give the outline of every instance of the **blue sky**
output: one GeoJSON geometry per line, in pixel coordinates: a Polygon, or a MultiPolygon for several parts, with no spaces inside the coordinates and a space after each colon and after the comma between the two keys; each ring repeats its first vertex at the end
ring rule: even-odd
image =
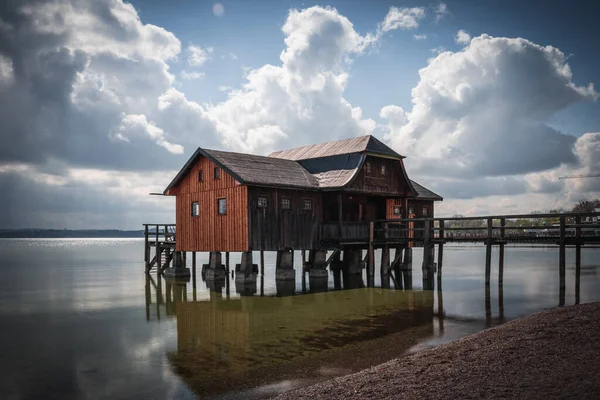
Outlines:
{"type": "Polygon", "coordinates": [[[445,197],[436,209],[437,215],[519,213],[571,207],[578,201],[600,197],[600,179],[560,180],[561,175],[600,173],[600,60],[597,49],[600,28],[596,21],[600,8],[597,1],[503,1],[499,0],[443,1],[220,1],[223,12],[216,16],[214,1],[18,0],[0,7],[0,119],[4,123],[0,139],[11,146],[0,147],[0,184],[11,189],[0,194],[0,228],[136,228],[148,220],[170,222],[174,217],[173,200],[148,196],[148,192],[161,192],[198,146],[259,154],[296,146],[369,134],[374,135],[405,156],[409,176],[445,197]]]}
{"type": "MultiPolygon", "coordinates": [[[[438,20],[432,18],[424,20],[416,30],[397,31],[384,38],[379,47],[355,59],[350,70],[351,77],[345,96],[353,104],[360,105],[368,116],[376,118],[381,107],[392,103],[408,109],[411,103],[411,90],[419,81],[418,72],[433,55],[432,49],[442,48],[456,52],[462,47],[453,40],[457,30],[462,29],[474,36],[486,33],[492,36],[523,37],[541,45],[553,45],[570,56],[569,62],[576,76],[575,83],[592,82],[600,86],[600,57],[597,52],[597,41],[600,37],[600,27],[595,19],[600,11],[600,4],[593,1],[547,1],[465,0],[459,1],[446,1],[448,13],[438,20]],[[425,34],[426,40],[414,40],[414,34],[425,34]],[[363,94],[375,92],[376,96],[363,94]]],[[[213,1],[200,1],[178,0],[168,2],[159,0],[132,1],[143,21],[164,27],[178,36],[184,46],[189,43],[214,47],[216,55],[205,67],[207,79],[183,82],[186,95],[199,102],[217,102],[225,99],[226,95],[218,90],[219,86],[239,87],[244,81],[244,67],[255,68],[267,63],[279,64],[279,55],[284,48],[282,26],[290,9],[302,9],[316,5],[334,7],[351,21],[357,31],[363,34],[374,30],[390,7],[424,7],[433,15],[440,2],[424,1],[367,1],[361,0],[317,2],[301,1],[220,1],[225,9],[224,16],[218,17],[212,13],[213,1]],[[232,60],[229,54],[235,54],[239,59],[232,60]]],[[[557,128],[576,136],[598,129],[600,122],[600,106],[596,103],[578,103],[556,115],[552,122],[557,128]]],[[[178,72],[183,65],[173,64],[173,71],[178,72]]]]}

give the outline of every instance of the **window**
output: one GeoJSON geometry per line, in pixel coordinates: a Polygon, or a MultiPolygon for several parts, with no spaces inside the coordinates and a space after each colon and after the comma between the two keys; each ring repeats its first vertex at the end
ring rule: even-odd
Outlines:
{"type": "Polygon", "coordinates": [[[192,202],[191,205],[192,216],[199,216],[199,202],[192,202]]]}
{"type": "Polygon", "coordinates": [[[409,206],[408,211],[409,216],[410,214],[414,214],[414,207],[410,207],[409,206]]]}
{"type": "Polygon", "coordinates": [[[259,196],[258,199],[258,207],[261,208],[267,208],[268,204],[268,200],[267,197],[261,196],[259,196]]]}
{"type": "Polygon", "coordinates": [[[401,206],[397,205],[395,207],[394,205],[393,213],[396,217],[397,216],[401,215],[401,206]]]}
{"type": "Polygon", "coordinates": [[[369,162],[367,162],[365,166],[366,172],[367,174],[371,174],[372,170],[371,169],[371,163],[369,162]]]}
{"type": "Polygon", "coordinates": [[[226,200],[225,198],[220,198],[222,199],[218,199],[218,214],[221,215],[225,215],[227,211],[226,200]]]}
{"type": "Polygon", "coordinates": [[[220,169],[217,167],[215,167],[214,170],[214,178],[215,180],[220,179],[220,169]]]}
{"type": "Polygon", "coordinates": [[[312,205],[313,207],[312,200],[310,199],[304,199],[303,202],[303,210],[312,210],[312,205]]]}
{"type": "Polygon", "coordinates": [[[427,216],[428,214],[428,209],[427,207],[423,207],[422,210],[422,216],[427,216]]]}
{"type": "Polygon", "coordinates": [[[203,181],[203,170],[199,170],[198,173],[198,181],[201,182],[203,181]]]}
{"type": "Polygon", "coordinates": [[[381,167],[381,175],[384,176],[386,175],[386,167],[387,166],[383,165],[381,167]]]}
{"type": "Polygon", "coordinates": [[[288,198],[282,198],[281,201],[281,209],[283,210],[287,210],[291,209],[291,200],[288,198]]]}

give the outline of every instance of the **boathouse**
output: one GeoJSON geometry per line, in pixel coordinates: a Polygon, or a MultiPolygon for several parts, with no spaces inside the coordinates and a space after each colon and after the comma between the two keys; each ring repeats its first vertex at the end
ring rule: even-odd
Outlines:
{"type": "MultiPolygon", "coordinates": [[[[242,263],[251,263],[252,251],[274,251],[291,253],[295,250],[310,250],[310,262],[328,266],[324,259],[326,250],[365,249],[373,233],[369,231],[370,221],[433,217],[435,202],[443,198],[408,178],[404,165],[404,157],[373,136],[358,137],[274,152],[268,156],[262,156],[198,148],[164,191],[164,196],[176,196],[176,252],[211,252],[211,264],[220,264],[220,252],[241,252],[246,255],[242,263]]],[[[396,239],[396,243],[389,242],[384,245],[407,245],[406,237],[395,236],[391,227],[385,238],[396,239]]],[[[289,264],[290,256],[280,255],[283,263],[289,264]]],[[[347,256],[361,262],[362,255],[347,256]]]]}
{"type": "Polygon", "coordinates": [[[441,197],[408,178],[404,165],[404,156],[400,155],[373,136],[364,136],[275,152],[267,156],[261,156],[199,148],[163,192],[168,196],[176,196],[177,251],[201,251],[243,252],[255,250],[270,251],[289,249],[304,250],[326,247],[337,238],[358,239],[368,231],[368,221],[434,216],[434,201],[442,201],[441,197]]]}

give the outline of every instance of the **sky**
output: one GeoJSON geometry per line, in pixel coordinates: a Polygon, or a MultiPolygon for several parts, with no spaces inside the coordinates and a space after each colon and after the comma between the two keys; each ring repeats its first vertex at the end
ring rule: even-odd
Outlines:
{"type": "Polygon", "coordinates": [[[264,1],[140,0],[129,3],[121,0],[9,0],[0,4],[0,228],[139,229],[142,223],[172,223],[174,219],[174,199],[148,194],[162,191],[198,147],[262,154],[281,149],[368,134],[376,136],[404,156],[408,175],[445,198],[435,206],[437,216],[523,213],[571,207],[579,201],[600,197],[600,178],[559,180],[559,176],[600,173],[600,56],[597,51],[600,27],[596,22],[600,3],[593,1],[506,1],[496,0],[442,1],[264,1]]]}

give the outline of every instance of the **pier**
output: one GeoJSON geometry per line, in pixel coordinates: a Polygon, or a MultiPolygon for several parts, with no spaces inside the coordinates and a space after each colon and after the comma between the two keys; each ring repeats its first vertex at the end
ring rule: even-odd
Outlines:
{"type": "MultiPolygon", "coordinates": [[[[444,243],[481,243],[486,245],[485,268],[485,286],[490,286],[492,266],[492,250],[495,245],[498,249],[498,284],[503,285],[504,249],[506,245],[521,244],[555,246],[559,248],[558,270],[560,289],[564,291],[565,279],[566,247],[575,247],[576,275],[580,274],[581,247],[600,245],[600,212],[589,213],[496,215],[492,216],[376,220],[360,223],[321,223],[317,240],[319,247],[311,249],[286,249],[277,251],[276,280],[281,282],[294,279],[294,250],[300,250],[302,255],[302,268],[311,280],[318,281],[329,277],[328,268],[335,275],[339,271],[352,275],[361,275],[364,268],[367,272],[367,286],[373,286],[375,271],[375,250],[380,251],[380,270],[383,281],[392,281],[396,287],[402,284],[403,272],[413,270],[412,249],[416,247],[423,248],[422,266],[424,287],[433,289],[433,277],[436,272],[439,280],[442,276],[444,243]],[[542,219],[548,219],[551,223],[540,223],[542,219]]],[[[174,224],[145,224],[145,272],[155,271],[161,274],[171,272],[172,277],[187,277],[196,275],[196,252],[191,252],[191,263],[185,251],[177,251],[177,232],[174,224]]],[[[258,274],[264,275],[264,251],[260,251],[260,264],[253,264],[252,255],[251,251],[241,253],[240,263],[235,265],[236,283],[255,283],[258,274]]],[[[209,263],[202,266],[202,274],[209,280],[218,281],[231,272],[230,265],[231,252],[226,252],[223,259],[221,252],[210,252],[209,263]]]]}

